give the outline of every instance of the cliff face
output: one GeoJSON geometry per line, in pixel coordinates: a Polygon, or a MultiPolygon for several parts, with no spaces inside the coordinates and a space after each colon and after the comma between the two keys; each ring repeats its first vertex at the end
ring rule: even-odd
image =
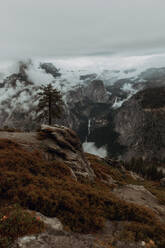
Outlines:
{"type": "Polygon", "coordinates": [[[127,151],[123,156],[124,159],[129,160],[133,158],[141,157],[147,160],[151,160],[155,158],[158,160],[163,160],[165,157],[165,102],[165,90],[164,86],[159,88],[152,88],[146,89],[138,93],[134,96],[121,107],[117,112],[115,119],[115,129],[119,134],[119,143],[127,147],[127,151]]]}
{"type": "MultiPolygon", "coordinates": [[[[71,84],[53,64],[49,63],[44,63],[40,64],[37,72],[33,64],[29,61],[28,63],[20,63],[17,72],[3,79],[0,84],[0,127],[7,126],[28,131],[34,131],[42,123],[36,122],[37,93],[42,82],[42,78],[46,77],[46,83],[51,79],[52,84],[63,92],[65,103],[65,112],[60,120],[53,119],[53,123],[68,126],[78,133],[81,142],[87,141],[94,142],[98,148],[106,145],[109,155],[126,159],[128,160],[134,157],[142,157],[145,159],[151,158],[164,159],[164,109],[165,103],[164,99],[165,72],[165,68],[151,68],[138,75],[136,78],[126,78],[126,75],[133,72],[125,71],[123,78],[111,80],[104,75],[101,80],[98,74],[81,75],[80,80],[75,76],[75,81],[79,80],[78,82],[71,84]],[[39,82],[37,77],[39,73],[39,82]]],[[[108,71],[108,75],[111,75],[112,71],[108,71]]],[[[120,72],[116,71],[117,75],[120,72]]]]}
{"type": "Polygon", "coordinates": [[[67,110],[66,118],[68,121],[68,125],[76,131],[79,135],[81,139],[81,141],[85,141],[86,138],[91,130],[97,128],[99,126],[105,126],[107,123],[107,119],[112,103],[110,96],[104,85],[102,81],[98,80],[95,80],[86,85],[78,87],[75,89],[70,91],[66,94],[66,98],[67,110]],[[90,123],[90,129],[91,129],[89,132],[89,121],[90,123]]]}

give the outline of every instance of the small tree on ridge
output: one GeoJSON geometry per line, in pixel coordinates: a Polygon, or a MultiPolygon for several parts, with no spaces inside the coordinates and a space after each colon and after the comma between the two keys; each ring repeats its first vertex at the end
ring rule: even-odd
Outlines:
{"type": "Polygon", "coordinates": [[[45,86],[41,86],[41,91],[37,94],[39,98],[39,102],[37,110],[38,114],[39,112],[38,118],[41,119],[45,119],[47,120],[49,125],[53,124],[52,123],[52,118],[60,118],[61,116],[62,115],[64,102],[63,102],[61,93],[57,90],[53,88],[52,84],[49,84],[45,86]]]}

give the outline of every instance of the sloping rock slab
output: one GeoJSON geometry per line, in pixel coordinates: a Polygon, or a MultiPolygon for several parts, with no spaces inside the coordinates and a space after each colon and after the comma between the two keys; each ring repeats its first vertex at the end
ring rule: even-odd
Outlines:
{"type": "Polygon", "coordinates": [[[41,130],[45,137],[42,142],[45,147],[46,147],[46,151],[49,157],[49,159],[60,159],[68,165],[75,175],[76,176],[85,177],[89,179],[93,179],[95,175],[87,160],[86,159],[79,139],[75,132],[69,128],[62,126],[55,125],[54,127],[49,126],[45,125],[41,125],[41,130]]]}
{"type": "Polygon", "coordinates": [[[165,221],[165,206],[159,204],[159,202],[157,198],[143,186],[135,185],[131,185],[132,184],[123,186],[116,188],[112,191],[120,198],[126,201],[127,201],[141,205],[145,206],[151,209],[159,216],[161,216],[165,221]]]}
{"type": "Polygon", "coordinates": [[[84,235],[74,235],[62,233],[56,233],[55,231],[51,233],[50,231],[48,232],[46,232],[37,236],[31,236],[22,238],[17,241],[13,247],[14,248],[94,248],[93,242],[91,238],[83,236],[84,235]]]}

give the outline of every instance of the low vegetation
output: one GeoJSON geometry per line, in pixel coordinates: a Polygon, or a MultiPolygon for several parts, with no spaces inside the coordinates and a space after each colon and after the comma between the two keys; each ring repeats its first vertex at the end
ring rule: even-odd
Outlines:
{"type": "Polygon", "coordinates": [[[133,171],[147,179],[154,180],[159,180],[165,176],[161,170],[158,170],[159,164],[156,163],[158,162],[145,161],[141,158],[138,159],[132,159],[128,164],[128,162],[123,164],[124,167],[128,170],[129,170],[133,171]]]}
{"type": "MultiPolygon", "coordinates": [[[[0,193],[1,197],[0,208],[1,217],[8,215],[3,211],[5,206],[11,207],[14,204],[20,204],[20,207],[38,211],[47,216],[51,217],[56,216],[61,220],[67,230],[71,230],[77,232],[87,233],[94,232],[103,227],[106,219],[121,221],[128,221],[137,225],[137,233],[141,224],[145,239],[152,238],[157,244],[159,248],[165,247],[165,226],[160,223],[154,213],[148,209],[137,205],[120,200],[111,192],[112,187],[105,183],[107,173],[120,183],[124,183],[125,177],[119,170],[111,167],[94,156],[88,156],[91,165],[97,176],[96,180],[93,182],[76,181],[72,176],[69,168],[64,163],[57,161],[49,162],[44,160],[42,154],[36,151],[32,152],[25,150],[17,144],[7,139],[0,139],[0,193]],[[158,232],[155,234],[155,229],[158,232]]],[[[25,219],[18,218],[13,216],[21,215],[13,210],[13,214],[8,220],[6,228],[5,221],[1,227],[1,241],[5,239],[6,245],[14,238],[26,234],[35,233],[42,230],[43,226],[35,220],[34,225],[29,226],[33,218],[25,216],[25,219]],[[18,219],[18,235],[16,232],[7,234],[7,230],[13,229],[13,225],[18,219]],[[19,225],[20,222],[24,224],[19,225]],[[25,227],[20,227],[25,225],[25,227]]],[[[141,239],[140,234],[137,234],[137,239],[141,239]]],[[[130,231],[128,226],[126,230],[130,231]]]]}
{"type": "Polygon", "coordinates": [[[16,238],[26,235],[37,234],[43,232],[45,227],[44,228],[44,223],[37,217],[36,216],[29,213],[18,205],[16,203],[15,205],[8,207],[4,207],[0,209],[0,247],[3,248],[10,247],[13,243],[16,238]]]}
{"type": "Polygon", "coordinates": [[[151,226],[137,222],[126,223],[124,230],[122,234],[124,239],[125,239],[126,236],[130,241],[135,241],[144,240],[148,243],[151,243],[150,240],[152,240],[152,246],[151,245],[147,247],[156,247],[164,248],[165,246],[165,240],[162,240],[162,236],[164,232],[165,234],[165,226],[163,226],[159,223],[156,224],[151,226]]]}

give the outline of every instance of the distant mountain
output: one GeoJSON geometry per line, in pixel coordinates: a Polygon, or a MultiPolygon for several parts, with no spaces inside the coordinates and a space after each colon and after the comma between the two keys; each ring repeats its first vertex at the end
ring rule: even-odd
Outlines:
{"type": "Polygon", "coordinates": [[[65,112],[61,120],[54,120],[54,123],[65,125],[74,129],[79,135],[82,142],[93,142],[99,148],[105,145],[109,155],[120,158],[126,159],[130,159],[134,156],[141,156],[147,159],[151,157],[151,150],[157,159],[164,159],[161,153],[164,142],[157,142],[157,131],[162,136],[164,132],[163,125],[164,119],[163,115],[164,101],[164,96],[159,93],[164,92],[165,82],[165,67],[163,67],[163,62],[165,65],[165,56],[155,56],[132,57],[99,57],[67,58],[61,58],[54,61],[27,61],[18,63],[8,71],[2,68],[0,72],[1,77],[0,82],[0,127],[6,126],[23,129],[27,131],[35,130],[40,123],[36,121],[37,92],[42,84],[52,83],[56,88],[62,92],[65,103],[65,112]],[[155,98],[154,105],[159,99],[161,103],[161,111],[157,111],[157,118],[154,111],[144,110],[142,102],[152,102],[155,98]],[[155,126],[152,139],[145,138],[143,125],[150,129],[149,122],[153,121],[155,126]],[[142,149],[139,139],[148,144],[142,149]],[[138,146],[137,141],[142,152],[134,148],[138,146]],[[138,97],[142,100],[139,103],[138,97]],[[152,146],[148,151],[148,146],[152,146]]]}

